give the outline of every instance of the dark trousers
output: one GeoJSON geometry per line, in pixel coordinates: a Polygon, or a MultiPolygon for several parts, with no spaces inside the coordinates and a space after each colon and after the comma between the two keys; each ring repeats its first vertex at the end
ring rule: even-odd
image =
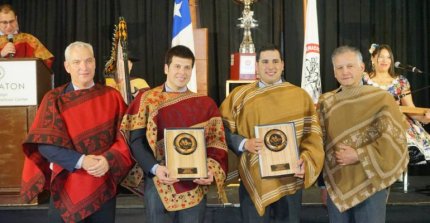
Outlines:
{"type": "Polygon", "coordinates": [[[375,223],[385,223],[386,215],[386,204],[388,193],[387,188],[377,192],[365,200],[353,207],[343,212],[340,212],[333,202],[329,196],[327,200],[327,205],[329,217],[329,221],[332,223],[366,223],[370,222],[375,223]]]}
{"type": "Polygon", "coordinates": [[[204,221],[206,206],[206,197],[196,206],[178,211],[167,211],[164,206],[162,202],[155,186],[152,178],[146,177],[144,181],[145,183],[145,193],[144,198],[146,221],[152,223],[192,223],[203,223],[204,221]]]}
{"type": "Polygon", "coordinates": [[[300,215],[302,196],[302,190],[297,191],[295,194],[282,197],[282,198],[266,207],[264,216],[260,216],[257,211],[254,204],[251,199],[245,187],[240,182],[239,193],[241,214],[242,216],[242,222],[247,223],[267,223],[272,222],[279,223],[277,222],[292,223],[300,223],[300,215]]]}
{"type": "MultiPolygon", "coordinates": [[[[98,211],[94,212],[94,213],[83,220],[78,222],[81,223],[114,223],[115,221],[116,200],[116,196],[102,205],[98,211]]],[[[62,219],[59,211],[54,205],[52,198],[51,197],[49,206],[48,215],[49,223],[64,223],[63,219],[62,219]]]]}

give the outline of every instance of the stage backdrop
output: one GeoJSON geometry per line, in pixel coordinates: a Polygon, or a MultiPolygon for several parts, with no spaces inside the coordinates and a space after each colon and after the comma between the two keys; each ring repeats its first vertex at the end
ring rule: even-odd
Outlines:
{"type": "MultiPolygon", "coordinates": [[[[94,46],[97,63],[97,71],[99,75],[110,54],[113,25],[117,23],[119,16],[124,16],[128,24],[130,47],[142,58],[131,74],[145,78],[151,86],[162,84],[165,79],[163,68],[165,51],[170,47],[172,22],[173,0],[16,0],[8,2],[14,5],[18,12],[21,31],[35,34],[52,52],[56,58],[54,64],[55,82],[57,86],[70,80],[63,67],[65,47],[71,42],[78,40],[90,42],[94,46]]],[[[419,0],[317,0],[319,32],[321,55],[321,72],[323,92],[335,89],[337,85],[333,75],[330,55],[334,48],[340,45],[347,44],[358,47],[361,51],[367,64],[369,60],[368,49],[371,43],[386,43],[392,47],[396,61],[417,66],[424,71],[425,75],[405,73],[406,77],[410,80],[413,90],[430,85],[430,26],[430,2],[419,0]]],[[[301,0],[261,0],[251,6],[260,26],[252,31],[256,48],[267,42],[272,42],[282,47],[285,58],[285,79],[300,86],[303,48],[303,6],[301,0]]],[[[209,27],[210,52],[209,93],[219,104],[225,96],[225,82],[229,77],[230,54],[237,51],[242,38],[242,30],[236,28],[243,6],[231,0],[197,0],[200,13],[200,27],[209,27]]],[[[417,106],[430,107],[430,93],[428,89],[414,94],[414,99],[417,106]]]]}

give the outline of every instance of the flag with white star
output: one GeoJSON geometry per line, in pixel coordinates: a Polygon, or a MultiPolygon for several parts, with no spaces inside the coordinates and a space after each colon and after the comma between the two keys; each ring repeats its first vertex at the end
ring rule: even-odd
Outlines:
{"type": "MultiPolygon", "coordinates": [[[[189,48],[195,54],[194,45],[193,30],[188,0],[175,0],[174,7],[173,20],[172,43],[172,47],[178,45],[183,45],[189,48]]],[[[197,92],[197,84],[195,68],[194,66],[190,81],[187,86],[189,90],[194,91],[192,92],[197,92]]]]}

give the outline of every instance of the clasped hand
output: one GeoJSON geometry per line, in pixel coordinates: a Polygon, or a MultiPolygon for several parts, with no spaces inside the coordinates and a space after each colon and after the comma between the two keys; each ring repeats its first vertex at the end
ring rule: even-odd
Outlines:
{"type": "Polygon", "coordinates": [[[109,164],[105,157],[100,155],[85,155],[82,165],[82,168],[87,171],[87,173],[95,177],[99,177],[104,176],[109,169],[109,164]]]}
{"type": "Polygon", "coordinates": [[[358,162],[358,156],[357,151],[353,148],[347,145],[341,143],[336,146],[338,149],[336,150],[334,156],[335,154],[336,162],[340,165],[349,165],[358,162]]]}

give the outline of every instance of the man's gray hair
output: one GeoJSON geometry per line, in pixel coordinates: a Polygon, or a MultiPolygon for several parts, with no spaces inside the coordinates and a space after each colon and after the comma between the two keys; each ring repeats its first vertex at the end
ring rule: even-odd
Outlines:
{"type": "Polygon", "coordinates": [[[68,45],[66,49],[65,50],[65,60],[68,61],[70,60],[71,54],[70,56],[71,50],[72,48],[79,47],[84,47],[90,50],[91,54],[94,55],[94,53],[93,48],[91,44],[79,41],[77,41],[68,45]]]}
{"type": "Polygon", "coordinates": [[[335,49],[332,54],[331,58],[332,60],[333,65],[335,57],[341,54],[349,52],[355,53],[357,57],[359,63],[363,63],[363,58],[361,53],[357,48],[345,45],[346,46],[341,46],[335,49]]]}

